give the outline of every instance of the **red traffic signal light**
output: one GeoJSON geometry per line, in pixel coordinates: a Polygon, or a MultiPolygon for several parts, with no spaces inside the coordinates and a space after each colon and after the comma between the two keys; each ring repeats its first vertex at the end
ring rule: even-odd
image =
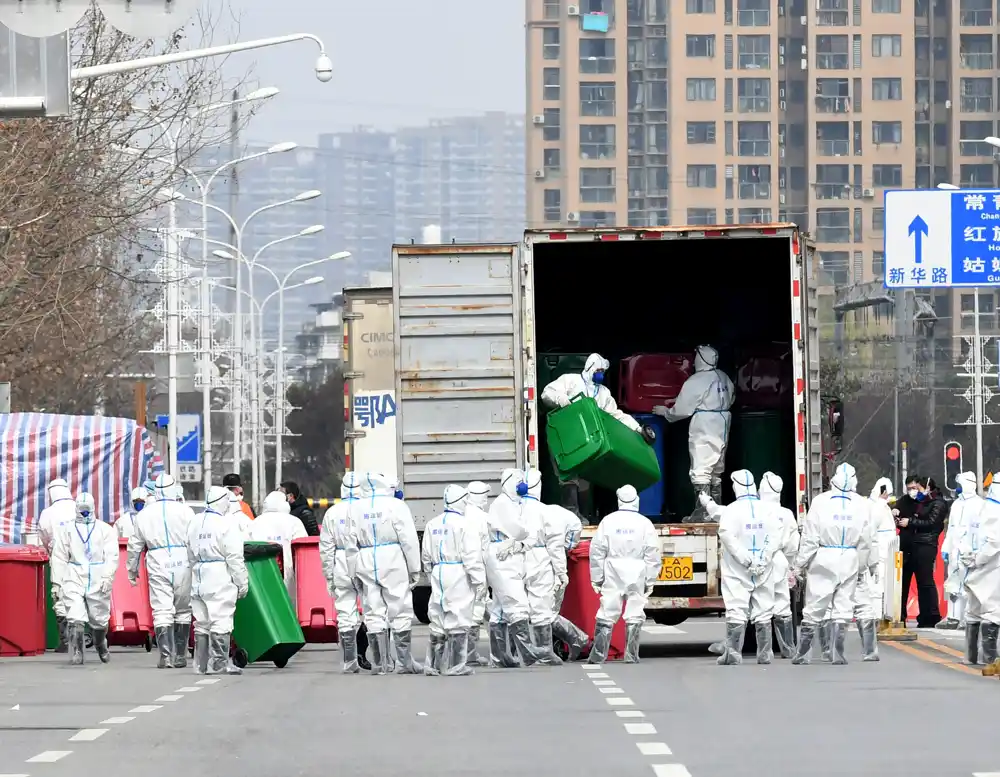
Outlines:
{"type": "Polygon", "coordinates": [[[962,448],[961,444],[955,441],[950,441],[944,444],[944,456],[945,484],[951,491],[955,491],[957,487],[957,477],[962,471],[962,448]]]}
{"type": "Polygon", "coordinates": [[[962,451],[961,450],[961,446],[957,443],[951,443],[945,446],[945,455],[946,459],[953,462],[961,460],[962,451]]]}

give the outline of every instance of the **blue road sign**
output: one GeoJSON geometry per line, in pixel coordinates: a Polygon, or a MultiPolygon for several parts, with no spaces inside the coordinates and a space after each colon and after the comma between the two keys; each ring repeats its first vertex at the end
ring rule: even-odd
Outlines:
{"type": "Polygon", "coordinates": [[[889,288],[915,288],[965,286],[1000,286],[1000,190],[932,190],[891,190],[885,192],[884,237],[885,285],[889,288]]]}
{"type": "Polygon", "coordinates": [[[202,462],[201,439],[201,417],[196,414],[178,414],[176,428],[171,430],[177,447],[177,460],[179,464],[196,464],[202,462]]]}

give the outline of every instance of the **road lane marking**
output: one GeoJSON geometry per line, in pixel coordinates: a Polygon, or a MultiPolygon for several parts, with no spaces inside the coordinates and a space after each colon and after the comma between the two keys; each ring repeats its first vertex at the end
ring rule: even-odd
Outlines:
{"type": "Polygon", "coordinates": [[[101,725],[118,725],[126,723],[131,721],[136,718],[133,716],[120,716],[118,717],[112,717],[101,721],[101,725]]]}
{"type": "Polygon", "coordinates": [[[595,673],[591,673],[588,675],[590,679],[609,679],[609,674],[601,672],[597,672],[595,673]]]}
{"type": "Polygon", "coordinates": [[[616,715],[621,718],[645,718],[645,713],[641,711],[637,710],[623,710],[621,711],[616,711],[616,715]]]}
{"type": "Polygon", "coordinates": [[[183,698],[183,696],[179,694],[171,694],[169,695],[164,695],[154,700],[157,702],[174,702],[179,700],[183,698]]]}
{"type": "Polygon", "coordinates": [[[627,733],[634,735],[649,735],[656,734],[657,732],[654,725],[650,723],[625,723],[624,726],[627,733]]]}
{"type": "Polygon", "coordinates": [[[72,736],[69,741],[78,741],[85,742],[94,741],[102,736],[109,731],[109,729],[103,728],[95,728],[93,729],[82,729],[72,736]]]}
{"type": "Polygon", "coordinates": [[[133,713],[148,713],[162,708],[162,705],[140,705],[128,711],[128,712],[133,713]]]}
{"type": "Polygon", "coordinates": [[[606,695],[619,694],[623,694],[624,690],[618,687],[602,687],[598,689],[601,693],[606,695]]]}
{"type": "Polygon", "coordinates": [[[658,764],[652,766],[655,777],[691,777],[690,773],[685,766],[678,764],[658,764]]]}
{"type": "Polygon", "coordinates": [[[180,694],[197,692],[203,689],[199,686],[186,686],[176,690],[175,693],[180,694]]]}
{"type": "Polygon", "coordinates": [[[957,664],[947,659],[900,642],[885,642],[884,645],[908,654],[924,661],[937,664],[949,669],[970,675],[978,677],[982,676],[980,671],[964,665],[957,664]]]}
{"type": "Polygon", "coordinates": [[[612,706],[631,706],[635,703],[628,697],[611,697],[606,699],[607,703],[612,706]]]}
{"type": "Polygon", "coordinates": [[[669,634],[673,635],[682,634],[686,634],[687,632],[675,626],[657,624],[657,625],[642,626],[642,632],[652,635],[664,635],[669,634]]]}
{"type": "Polygon", "coordinates": [[[965,660],[965,652],[927,640],[920,640],[918,637],[917,644],[925,646],[938,651],[965,660]]]}
{"type": "Polygon", "coordinates": [[[212,685],[217,683],[221,681],[221,678],[208,678],[197,681],[195,684],[201,686],[208,685],[212,685]]]}
{"type": "Polygon", "coordinates": [[[593,684],[598,687],[605,686],[614,686],[615,682],[612,680],[592,680],[593,684]]]}
{"type": "Polygon", "coordinates": [[[73,751],[45,751],[40,754],[26,760],[26,763],[54,763],[71,754],[73,751]]]}
{"type": "Polygon", "coordinates": [[[642,755],[650,756],[657,755],[672,755],[672,752],[665,742],[637,742],[637,747],[642,755]]]}

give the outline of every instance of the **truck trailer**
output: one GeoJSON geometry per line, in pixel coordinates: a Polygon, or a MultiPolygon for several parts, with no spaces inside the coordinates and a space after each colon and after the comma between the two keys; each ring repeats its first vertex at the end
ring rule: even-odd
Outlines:
{"type": "MultiPolygon", "coordinates": [[[[519,244],[394,245],[392,257],[397,470],[419,530],[441,510],[444,485],[481,479],[499,494],[499,473],[507,467],[546,469],[544,407],[538,399],[554,367],[565,355],[599,353],[611,361],[613,376],[621,359],[640,353],[692,353],[699,344],[714,345],[732,379],[739,354],[784,348],[791,360],[790,385],[766,430],[734,419],[724,476],[755,463],[784,475],[784,503],[802,517],[810,499],[823,488],[822,440],[826,416],[821,407],[817,297],[809,277],[815,248],[793,223],[748,225],[528,230],[519,244]]],[[[718,524],[681,522],[694,502],[687,476],[686,422],[670,425],[672,459],[664,468],[667,496],[662,516],[652,516],[662,543],[663,568],[648,604],[648,615],[660,623],[675,624],[692,615],[724,612],[720,589],[718,524]]],[[[557,502],[559,494],[543,485],[543,501],[557,502]]],[[[600,515],[614,508],[612,493],[605,494],[600,515]]]]}

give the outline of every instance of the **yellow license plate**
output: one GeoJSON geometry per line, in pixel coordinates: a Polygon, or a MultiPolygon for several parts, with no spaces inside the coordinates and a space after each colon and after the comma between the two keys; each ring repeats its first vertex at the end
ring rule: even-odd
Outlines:
{"type": "Polygon", "coordinates": [[[660,582],[692,581],[694,573],[693,568],[693,557],[663,557],[658,578],[660,582]]]}

